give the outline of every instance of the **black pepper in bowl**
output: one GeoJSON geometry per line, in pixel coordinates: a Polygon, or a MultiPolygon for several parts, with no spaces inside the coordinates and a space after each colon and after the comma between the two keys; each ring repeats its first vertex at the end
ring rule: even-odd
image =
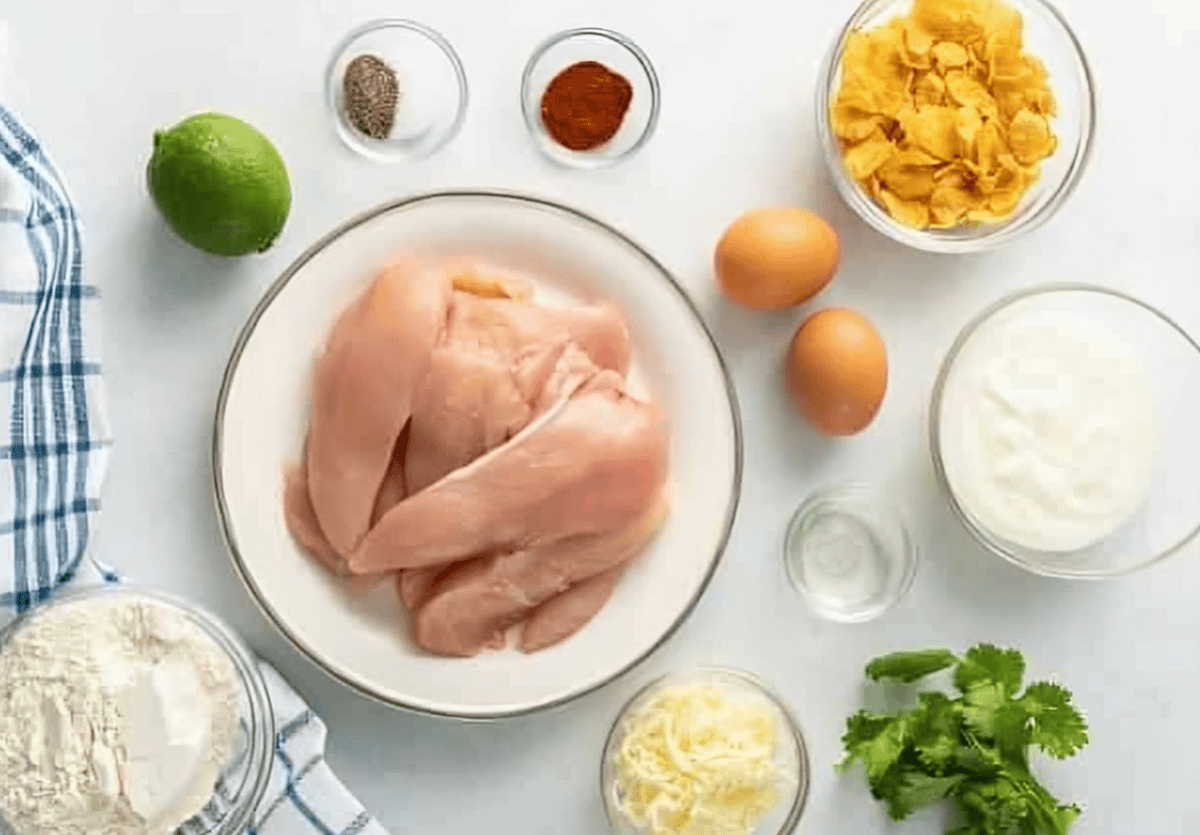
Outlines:
{"type": "Polygon", "coordinates": [[[349,121],[364,134],[375,139],[386,139],[392,131],[400,92],[396,73],[386,62],[374,55],[364,54],[356,57],[347,64],[343,80],[344,107],[349,121]]]}

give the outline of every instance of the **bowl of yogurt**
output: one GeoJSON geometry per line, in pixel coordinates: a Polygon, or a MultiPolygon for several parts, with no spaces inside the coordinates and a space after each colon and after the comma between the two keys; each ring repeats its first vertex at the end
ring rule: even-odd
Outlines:
{"type": "Polygon", "coordinates": [[[1081,284],[1051,284],[1006,296],[979,313],[959,334],[942,365],[933,391],[929,421],[930,445],[937,478],[959,520],[985,548],[1034,573],[1065,578],[1100,578],[1120,575],[1150,565],[1176,553],[1200,534],[1200,445],[1193,442],[1200,422],[1200,346],[1183,328],[1149,304],[1116,290],[1081,284]]]}
{"type": "Polygon", "coordinates": [[[0,631],[0,832],[22,835],[167,835],[177,830],[232,835],[245,831],[266,789],[273,762],[274,719],[269,696],[255,660],[234,633],[213,616],[184,601],[130,586],[109,586],[62,594],[22,615],[0,631]]]}

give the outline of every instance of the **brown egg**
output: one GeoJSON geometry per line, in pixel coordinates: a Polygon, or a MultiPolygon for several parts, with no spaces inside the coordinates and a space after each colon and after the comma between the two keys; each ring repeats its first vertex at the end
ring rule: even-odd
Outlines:
{"type": "Polygon", "coordinates": [[[831,226],[819,216],[807,210],[789,207],[773,207],[751,211],[736,220],[725,233],[717,245],[714,265],[717,278],[724,293],[735,302],[754,309],[779,309],[794,306],[814,296],[826,286],[836,271],[840,259],[838,238],[831,226]]]}
{"type": "Polygon", "coordinates": [[[888,372],[885,346],[877,331],[867,319],[852,310],[837,308],[816,312],[799,326],[789,348],[785,367],[786,381],[792,398],[810,423],[823,434],[834,436],[852,435],[866,429],[878,412],[886,392],[888,372]]]}

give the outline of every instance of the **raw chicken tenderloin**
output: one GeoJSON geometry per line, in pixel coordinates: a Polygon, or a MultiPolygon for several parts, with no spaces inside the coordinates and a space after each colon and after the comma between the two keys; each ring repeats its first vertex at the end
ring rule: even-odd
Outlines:
{"type": "MultiPolygon", "coordinates": [[[[416,641],[423,649],[441,655],[472,656],[486,647],[501,645],[504,631],[542,604],[588,580],[625,565],[641,551],[660,526],[666,514],[666,502],[660,493],[638,516],[620,528],[603,533],[574,536],[471,562],[442,582],[416,614],[416,641]]],[[[583,625],[607,599],[606,593],[589,613],[588,609],[595,600],[597,588],[585,589],[576,603],[583,611],[568,611],[573,607],[570,597],[555,616],[554,610],[538,629],[544,637],[562,631],[563,637],[583,625]]]]}
{"type": "MultiPolygon", "coordinates": [[[[536,399],[532,407],[522,403],[528,416],[540,414],[597,374],[599,370],[586,355],[572,344],[563,343],[547,349],[521,363],[514,374],[517,386],[527,399],[536,399]]],[[[443,432],[436,449],[431,446],[422,457],[413,456],[409,468],[427,467],[425,474],[418,475],[413,486],[419,489],[436,481],[428,469],[435,469],[439,478],[472,461],[477,455],[463,453],[475,447],[473,428],[466,426],[466,441],[456,448],[452,444],[456,434],[452,431],[443,432]]],[[[400,570],[397,585],[402,603],[411,611],[421,605],[438,582],[463,563],[462,561],[400,570]]],[[[508,439],[512,433],[485,442],[479,454],[494,448],[508,439]]],[[[452,419],[444,424],[448,430],[455,425],[452,419]]],[[[463,424],[470,424],[469,416],[463,415],[463,424]]],[[[524,428],[526,422],[514,427],[514,431],[524,428]]],[[[463,434],[459,433],[458,439],[463,442],[463,434]]],[[[418,420],[415,415],[410,427],[418,420]]]]}
{"type": "Polygon", "coordinates": [[[666,420],[656,405],[637,400],[623,392],[621,374],[602,371],[576,393],[538,418],[510,441],[397,504],[374,527],[347,559],[352,572],[368,573],[446,563],[494,550],[511,550],[580,534],[619,530],[644,513],[660,493],[667,477],[668,437],[666,420]]]}
{"type": "Polygon", "coordinates": [[[428,600],[439,583],[447,578],[456,571],[462,569],[474,559],[487,559],[482,557],[478,557],[454,563],[396,571],[397,590],[401,601],[408,610],[415,611],[428,600]]]}
{"type": "Polygon", "coordinates": [[[337,554],[350,554],[366,534],[381,485],[391,460],[394,446],[410,416],[415,390],[428,371],[430,356],[444,328],[451,290],[446,273],[413,262],[390,266],[339,319],[315,367],[307,458],[310,496],[321,527],[337,554]]]}
{"type": "Polygon", "coordinates": [[[430,371],[415,395],[412,419],[412,440],[407,460],[407,493],[415,493],[508,440],[536,417],[538,396],[564,351],[572,345],[590,366],[626,373],[630,359],[630,340],[623,319],[611,304],[599,304],[570,309],[555,309],[503,298],[483,298],[468,292],[454,292],[445,337],[432,353],[430,371]]]}
{"type": "Polygon", "coordinates": [[[370,524],[374,525],[385,513],[406,497],[405,461],[411,424],[411,420],[402,431],[394,446],[388,469],[380,486],[372,511],[370,524]]]}
{"type": "MultiPolygon", "coordinates": [[[[518,386],[532,398],[536,392],[533,414],[540,414],[573,392],[597,374],[599,370],[585,354],[573,345],[565,344],[548,350],[522,364],[516,372],[518,386]]],[[[456,569],[472,559],[487,559],[484,557],[471,557],[464,561],[399,570],[397,584],[402,603],[410,610],[414,610],[424,602],[438,583],[456,569]]],[[[451,470],[470,462],[470,458],[446,469],[451,470]]]]}
{"type": "Polygon", "coordinates": [[[332,574],[348,582],[351,591],[357,595],[366,594],[384,578],[383,574],[355,575],[350,572],[344,559],[336,553],[321,530],[309,497],[309,490],[305,464],[299,464],[285,473],[284,498],[284,510],[287,526],[298,544],[332,574]]]}
{"type": "MultiPolygon", "coordinates": [[[[417,492],[511,438],[543,410],[538,397],[570,348],[572,366],[587,365],[586,373],[576,372],[575,376],[590,377],[600,364],[624,372],[629,364],[631,351],[627,329],[617,309],[608,303],[564,310],[539,307],[528,302],[532,289],[517,276],[474,263],[449,267],[454,292],[445,335],[433,351],[429,373],[415,395],[410,430],[413,440],[405,459],[405,493],[417,492]],[[573,346],[572,339],[579,339],[583,349],[573,346]]],[[[397,582],[402,601],[410,608],[418,604],[446,571],[443,565],[405,570],[397,582]]]]}
{"type": "Polygon", "coordinates": [[[543,603],[528,616],[522,628],[519,647],[523,652],[532,653],[560,642],[582,629],[607,603],[629,564],[625,563],[579,583],[543,603]]]}

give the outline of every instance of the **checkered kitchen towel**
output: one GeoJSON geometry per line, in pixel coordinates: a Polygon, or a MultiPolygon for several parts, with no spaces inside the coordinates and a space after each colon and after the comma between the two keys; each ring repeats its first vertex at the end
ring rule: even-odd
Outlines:
{"type": "MultiPolygon", "coordinates": [[[[104,409],[99,357],[99,293],[85,281],[78,217],[63,182],[36,138],[11,111],[0,104],[0,624],[42,602],[67,583],[117,582],[116,572],[94,561],[87,552],[96,521],[111,439],[104,409]]],[[[324,760],[325,726],[272,668],[262,663],[277,718],[275,758],[270,784],[247,835],[387,835],[329,770],[324,760]]],[[[214,831],[215,805],[181,828],[182,835],[199,835],[214,831]]]]}

